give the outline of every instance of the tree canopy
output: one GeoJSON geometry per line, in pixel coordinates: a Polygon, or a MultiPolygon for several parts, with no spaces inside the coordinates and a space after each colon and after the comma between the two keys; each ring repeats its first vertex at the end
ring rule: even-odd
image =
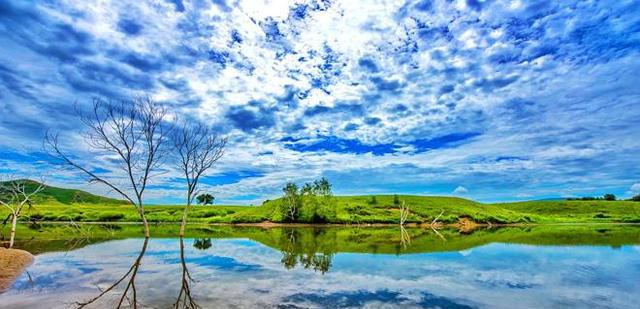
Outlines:
{"type": "Polygon", "coordinates": [[[197,201],[198,204],[205,205],[212,205],[214,201],[214,196],[208,193],[205,193],[201,194],[196,197],[197,201]]]}

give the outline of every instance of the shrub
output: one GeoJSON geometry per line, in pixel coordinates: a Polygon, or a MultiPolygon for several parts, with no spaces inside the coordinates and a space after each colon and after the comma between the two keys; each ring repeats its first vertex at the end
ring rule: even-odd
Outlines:
{"type": "Polygon", "coordinates": [[[635,201],[640,202],[640,194],[637,195],[636,194],[633,198],[632,196],[632,201],[635,201]]]}
{"type": "Polygon", "coordinates": [[[191,215],[192,217],[197,218],[207,218],[219,216],[227,214],[227,212],[226,212],[213,209],[210,210],[197,212],[193,212],[191,215]]]}
{"type": "Polygon", "coordinates": [[[108,212],[104,212],[106,213],[102,213],[98,214],[97,218],[97,221],[101,221],[105,222],[116,221],[124,218],[124,214],[120,213],[108,212]]]}
{"type": "Polygon", "coordinates": [[[375,196],[373,196],[369,199],[368,204],[373,205],[377,205],[378,203],[378,202],[375,196]]]}
{"type": "Polygon", "coordinates": [[[613,194],[605,194],[603,197],[604,200],[611,201],[615,201],[616,199],[615,195],[613,194]]]}

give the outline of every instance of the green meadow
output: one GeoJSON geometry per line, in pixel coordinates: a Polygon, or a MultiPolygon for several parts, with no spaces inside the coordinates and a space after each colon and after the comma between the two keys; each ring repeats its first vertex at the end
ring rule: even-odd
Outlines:
{"type": "MultiPolygon", "coordinates": [[[[610,223],[640,223],[640,202],[593,200],[588,201],[576,200],[567,201],[563,200],[485,204],[462,198],[450,197],[400,195],[369,195],[365,196],[335,196],[314,205],[322,206],[302,207],[296,223],[367,224],[398,224],[400,219],[400,203],[404,203],[410,210],[406,222],[417,224],[430,224],[437,216],[438,222],[446,224],[456,223],[463,218],[481,224],[610,223]],[[331,214],[323,216],[321,223],[314,217],[319,207],[331,214]]],[[[124,201],[98,196],[79,190],[57,188],[49,186],[34,198],[32,207],[25,211],[19,219],[24,222],[139,222],[140,218],[135,209],[124,201]]],[[[221,205],[193,206],[189,213],[189,223],[240,223],[285,222],[281,209],[283,199],[266,200],[261,206],[241,206],[221,205]]],[[[184,207],[177,205],[150,205],[145,207],[147,219],[155,223],[173,223],[180,222],[184,207]]],[[[5,219],[9,213],[2,208],[0,216],[5,219]]]]}

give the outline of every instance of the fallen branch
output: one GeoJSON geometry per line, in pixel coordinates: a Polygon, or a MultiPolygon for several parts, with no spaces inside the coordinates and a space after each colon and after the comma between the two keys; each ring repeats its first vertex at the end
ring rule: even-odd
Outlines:
{"type": "Polygon", "coordinates": [[[438,222],[436,221],[443,215],[444,211],[443,209],[440,214],[434,218],[434,219],[431,223],[430,225],[432,226],[436,225],[434,224],[438,222]]]}

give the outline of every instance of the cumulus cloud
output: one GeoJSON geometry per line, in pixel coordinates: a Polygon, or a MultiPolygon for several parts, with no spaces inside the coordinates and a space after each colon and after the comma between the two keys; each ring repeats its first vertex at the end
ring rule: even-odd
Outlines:
{"type": "Polygon", "coordinates": [[[457,186],[453,191],[454,194],[461,194],[459,195],[467,194],[469,192],[468,189],[462,186],[457,186]]]}
{"type": "MultiPolygon", "coordinates": [[[[321,175],[337,175],[336,184],[360,174],[392,175],[405,172],[415,177],[372,177],[333,187],[339,192],[354,190],[394,193],[447,194],[458,182],[474,186],[473,199],[504,200],[517,194],[541,198],[582,187],[586,194],[597,184],[619,195],[627,190],[627,178],[640,172],[635,156],[640,148],[638,120],[638,54],[636,20],[640,9],[628,2],[558,2],[524,3],[508,1],[416,1],[394,2],[324,1],[309,0],[259,4],[254,1],[166,1],[162,2],[107,1],[96,4],[79,1],[48,1],[27,6],[13,1],[0,4],[0,64],[0,82],[0,145],[6,152],[25,154],[40,151],[42,134],[48,129],[66,133],[71,149],[85,153],[78,138],[81,127],[70,105],[77,101],[81,109],[95,96],[117,98],[146,93],[167,105],[176,116],[207,122],[231,139],[227,154],[215,172],[222,174],[251,169],[261,175],[213,186],[226,199],[251,203],[279,194],[278,187],[287,180],[300,181],[321,175]]],[[[19,170],[33,165],[30,159],[13,155],[0,158],[0,169],[19,170]]],[[[167,200],[172,191],[151,190],[157,201],[167,200]]]]}

